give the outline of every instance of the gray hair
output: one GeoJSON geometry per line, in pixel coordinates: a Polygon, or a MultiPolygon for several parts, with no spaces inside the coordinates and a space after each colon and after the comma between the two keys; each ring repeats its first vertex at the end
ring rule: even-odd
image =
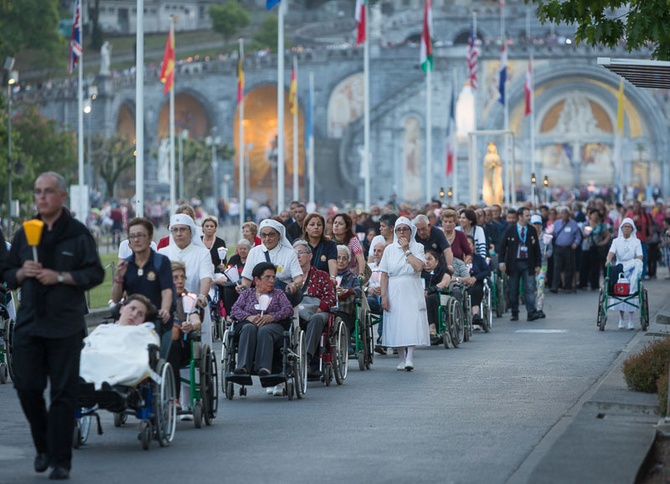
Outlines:
{"type": "Polygon", "coordinates": [[[244,238],[241,238],[237,243],[238,247],[240,245],[247,245],[247,246],[251,247],[251,242],[248,240],[244,238]]]}
{"type": "Polygon", "coordinates": [[[302,239],[296,239],[293,244],[293,248],[297,250],[299,246],[300,247],[304,248],[307,252],[311,254],[312,250],[307,241],[306,241],[302,239]]]}
{"type": "Polygon", "coordinates": [[[337,252],[342,251],[346,253],[349,260],[351,260],[351,253],[347,245],[337,245],[337,252]]]}
{"type": "Polygon", "coordinates": [[[418,214],[412,221],[413,225],[415,225],[423,223],[428,224],[430,223],[428,218],[427,216],[423,214],[418,214]]]}
{"type": "Polygon", "coordinates": [[[56,172],[52,171],[48,171],[40,174],[37,178],[47,177],[51,177],[56,179],[59,190],[63,193],[67,193],[67,186],[65,180],[62,175],[56,172]]]}

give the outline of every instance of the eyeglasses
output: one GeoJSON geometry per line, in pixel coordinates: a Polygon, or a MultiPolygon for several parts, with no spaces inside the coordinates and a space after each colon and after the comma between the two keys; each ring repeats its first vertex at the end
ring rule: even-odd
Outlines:
{"type": "Polygon", "coordinates": [[[262,232],[259,234],[261,238],[268,238],[275,237],[279,235],[277,232],[273,231],[274,232],[262,232]]]}
{"type": "Polygon", "coordinates": [[[261,276],[259,279],[267,281],[274,280],[276,279],[276,276],[274,275],[264,275],[266,276],[261,276]]]}
{"type": "Polygon", "coordinates": [[[127,237],[131,240],[135,239],[139,240],[144,239],[148,237],[148,234],[143,233],[140,233],[136,234],[131,234],[127,237]]]}
{"type": "Polygon", "coordinates": [[[398,227],[400,228],[396,228],[395,231],[396,233],[409,232],[411,231],[411,229],[407,227],[398,227]]]}
{"type": "Polygon", "coordinates": [[[309,255],[312,253],[308,252],[296,251],[296,253],[298,257],[303,256],[309,255]]]}
{"type": "Polygon", "coordinates": [[[174,234],[177,233],[182,233],[187,231],[191,231],[189,227],[175,227],[171,229],[170,232],[174,234]]]}
{"type": "Polygon", "coordinates": [[[349,262],[349,257],[345,256],[338,256],[336,260],[339,262],[349,262]]]}

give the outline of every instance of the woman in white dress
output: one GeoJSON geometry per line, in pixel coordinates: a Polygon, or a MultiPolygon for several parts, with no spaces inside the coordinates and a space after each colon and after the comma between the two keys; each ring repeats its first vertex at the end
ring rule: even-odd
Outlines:
{"type": "MultiPolygon", "coordinates": [[[[642,272],[643,266],[643,254],[640,241],[636,236],[636,230],[634,222],[631,218],[625,218],[619,227],[618,232],[618,237],[612,241],[606,261],[606,265],[611,265],[614,258],[618,264],[622,264],[623,268],[623,273],[630,283],[630,294],[634,293],[638,291],[639,278],[642,272]]],[[[619,310],[620,316],[618,328],[623,330],[625,325],[624,316],[624,312],[628,312],[627,326],[629,330],[634,330],[633,315],[636,308],[630,304],[623,302],[611,306],[611,309],[619,310]]]]}
{"type": "Polygon", "coordinates": [[[412,371],[414,367],[413,360],[415,346],[430,346],[428,321],[421,274],[425,261],[423,245],[415,241],[416,228],[407,217],[399,217],[394,226],[394,242],[385,248],[379,267],[381,274],[381,305],[384,310],[383,319],[384,323],[382,339],[382,346],[398,348],[399,359],[398,370],[412,371]]]}

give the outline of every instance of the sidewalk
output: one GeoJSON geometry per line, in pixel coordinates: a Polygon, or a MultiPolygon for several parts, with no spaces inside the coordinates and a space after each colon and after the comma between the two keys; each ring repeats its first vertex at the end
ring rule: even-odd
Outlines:
{"type": "MultiPolygon", "coordinates": [[[[639,332],[615,360],[611,368],[547,434],[507,483],[572,483],[581,482],[610,484],[635,482],[655,440],[656,427],[661,417],[657,414],[658,402],[657,395],[630,391],[623,378],[622,363],[631,354],[637,353],[654,340],[670,336],[670,327],[656,323],[657,314],[669,314],[670,302],[667,297],[670,284],[662,280],[646,281],[650,304],[650,324],[647,332],[639,332]]],[[[606,331],[612,331],[612,324],[616,326],[618,318],[612,311],[606,331]]],[[[594,322],[594,331],[598,330],[594,322]]]]}

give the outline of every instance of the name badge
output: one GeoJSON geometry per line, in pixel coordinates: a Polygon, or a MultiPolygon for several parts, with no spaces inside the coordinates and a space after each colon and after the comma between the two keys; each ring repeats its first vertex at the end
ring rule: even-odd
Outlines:
{"type": "Polygon", "coordinates": [[[566,233],[570,233],[571,231],[571,227],[566,227],[565,230],[566,233]]]}

